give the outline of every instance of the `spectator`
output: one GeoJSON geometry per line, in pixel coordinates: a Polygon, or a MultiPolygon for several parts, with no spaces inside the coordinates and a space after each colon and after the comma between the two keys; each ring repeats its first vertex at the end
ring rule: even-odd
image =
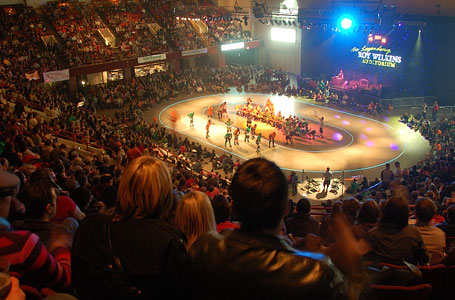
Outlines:
{"type": "Polygon", "coordinates": [[[26,214],[27,218],[23,221],[17,221],[13,223],[13,227],[17,230],[27,230],[38,235],[45,246],[49,249],[52,244],[52,239],[59,235],[67,235],[67,239],[72,243],[72,239],[74,232],[69,231],[68,229],[59,224],[55,224],[49,221],[55,216],[57,203],[56,202],[57,196],[53,187],[47,184],[41,184],[39,185],[33,185],[27,188],[22,198],[26,208],[26,214]]]}
{"type": "Polygon", "coordinates": [[[359,183],[358,185],[357,180],[358,179],[354,178],[353,181],[349,187],[346,192],[351,194],[355,194],[358,193],[359,189],[359,183]]]}
{"type": "MultiPolygon", "coordinates": [[[[71,280],[71,264],[69,247],[71,243],[63,237],[54,238],[48,248],[45,247],[38,236],[28,231],[7,231],[3,229],[0,232],[0,257],[6,258],[11,264],[10,271],[18,273],[21,277],[22,281],[40,290],[45,287],[51,288],[57,290],[62,290],[69,287],[71,280]]],[[[6,219],[14,202],[16,193],[19,189],[19,177],[0,170],[0,217],[6,219]]]]}
{"type": "Polygon", "coordinates": [[[186,235],[187,241],[186,245],[187,249],[190,249],[192,245],[199,237],[208,232],[216,233],[216,226],[214,213],[209,199],[207,195],[198,191],[191,191],[183,196],[177,207],[176,214],[176,226],[186,235]]]}
{"type": "Polygon", "coordinates": [[[61,188],[55,181],[55,179],[50,171],[50,170],[42,168],[37,170],[31,175],[30,180],[30,185],[49,184],[55,187],[56,193],[58,193],[57,204],[57,210],[55,215],[51,221],[53,222],[60,223],[71,232],[75,232],[78,226],[78,221],[80,221],[86,216],[77,206],[72,199],[64,195],[67,192],[62,192],[61,188]]]}
{"type": "Polygon", "coordinates": [[[390,169],[390,165],[388,162],[386,165],[386,169],[382,170],[381,175],[381,180],[383,185],[383,189],[388,189],[389,185],[393,180],[394,179],[394,175],[392,171],[390,169]]]}
{"type": "Polygon", "coordinates": [[[416,203],[415,211],[417,220],[416,227],[419,231],[422,237],[426,247],[431,255],[431,259],[430,263],[435,264],[439,263],[444,256],[445,246],[445,232],[431,224],[431,221],[437,210],[436,206],[433,201],[427,198],[420,198],[416,203]]]}
{"type": "Polygon", "coordinates": [[[292,234],[293,236],[298,237],[304,238],[310,233],[315,235],[319,235],[319,223],[310,215],[311,205],[310,201],[306,198],[301,198],[298,202],[296,207],[297,213],[292,217],[285,220],[286,228],[288,234],[292,234]]]}
{"type": "Polygon", "coordinates": [[[372,248],[367,258],[376,264],[383,262],[399,265],[403,265],[405,261],[414,264],[424,264],[429,262],[429,256],[421,235],[415,226],[408,226],[409,210],[407,201],[399,197],[392,197],[384,203],[378,226],[367,232],[366,239],[372,248]]]}
{"type": "Polygon", "coordinates": [[[394,164],[395,168],[394,178],[402,179],[403,177],[402,171],[401,169],[400,162],[396,161],[395,162],[394,164]]]}
{"type": "Polygon", "coordinates": [[[295,299],[299,297],[329,299],[343,297],[346,292],[346,282],[343,278],[337,276],[334,267],[326,260],[325,256],[300,252],[292,248],[288,242],[280,237],[281,227],[286,210],[288,189],[286,178],[280,169],[272,162],[258,158],[244,162],[234,176],[230,188],[233,199],[234,207],[242,224],[241,229],[234,230],[232,234],[223,239],[209,234],[205,235],[194,244],[191,253],[196,270],[194,280],[198,298],[209,297],[213,299],[271,299],[275,298],[286,299],[295,299]],[[236,288],[225,289],[224,286],[231,286],[236,288]]]}
{"type": "Polygon", "coordinates": [[[88,213],[93,212],[93,204],[91,192],[89,188],[88,177],[83,173],[84,174],[79,174],[75,177],[79,185],[79,187],[75,189],[72,193],[72,198],[76,204],[81,209],[83,213],[88,213]]]}
{"type": "Polygon", "coordinates": [[[377,226],[378,219],[380,215],[378,204],[373,200],[367,200],[361,204],[360,209],[357,215],[357,220],[356,224],[351,227],[352,230],[355,237],[359,240],[366,237],[368,231],[373,228],[377,226]]]}
{"type": "Polygon", "coordinates": [[[342,202],[342,211],[344,215],[347,219],[351,226],[355,224],[357,215],[359,211],[360,207],[360,202],[355,198],[352,197],[347,199],[342,202]]]}
{"type": "Polygon", "coordinates": [[[221,233],[228,229],[235,229],[240,228],[239,224],[231,222],[231,206],[225,196],[221,194],[217,194],[213,199],[211,203],[214,211],[217,232],[221,233]]]}
{"type": "Polygon", "coordinates": [[[183,234],[167,221],[173,218],[176,204],[173,197],[171,176],[168,170],[162,162],[149,156],[143,156],[129,163],[123,174],[120,182],[117,201],[113,218],[102,215],[91,215],[83,222],[77,232],[74,240],[72,257],[73,261],[74,283],[81,299],[124,299],[129,292],[129,288],[123,289],[119,286],[113,286],[108,273],[102,271],[98,266],[103,266],[107,269],[110,264],[114,264],[113,260],[112,251],[117,255],[128,278],[130,287],[134,286],[136,291],[140,291],[142,297],[148,298],[165,292],[169,296],[184,296],[186,291],[183,285],[188,281],[185,277],[188,270],[188,263],[183,234]],[[99,239],[107,234],[111,241],[112,250],[106,238],[99,239]],[[110,228],[108,233],[105,228],[110,228]]]}
{"type": "Polygon", "coordinates": [[[447,210],[447,215],[446,220],[442,223],[438,224],[437,227],[445,232],[446,236],[454,237],[455,235],[455,205],[451,205],[447,210]]]}

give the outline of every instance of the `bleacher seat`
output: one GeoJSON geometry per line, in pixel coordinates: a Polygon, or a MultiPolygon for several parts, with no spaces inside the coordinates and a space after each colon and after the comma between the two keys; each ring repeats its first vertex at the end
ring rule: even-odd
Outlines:
{"type": "Polygon", "coordinates": [[[371,289],[371,298],[369,299],[376,300],[429,300],[431,295],[432,289],[431,285],[427,284],[420,284],[422,285],[410,286],[401,286],[379,285],[370,285],[371,289]]]}

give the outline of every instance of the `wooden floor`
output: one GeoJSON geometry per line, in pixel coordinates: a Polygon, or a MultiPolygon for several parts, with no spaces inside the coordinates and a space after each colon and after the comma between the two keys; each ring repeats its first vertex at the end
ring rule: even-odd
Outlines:
{"type": "MultiPolygon", "coordinates": [[[[224,151],[243,161],[255,157],[260,156],[276,162],[285,171],[296,171],[300,175],[303,169],[310,177],[319,177],[329,166],[338,178],[344,170],[345,178],[352,176],[365,175],[371,180],[380,176],[380,172],[386,163],[399,160],[403,168],[411,166],[424,158],[429,149],[428,142],[417,133],[397,121],[398,117],[388,116],[379,116],[375,118],[368,116],[363,116],[332,108],[321,106],[307,99],[283,96],[259,94],[251,94],[231,92],[227,94],[197,97],[178,101],[158,108],[159,113],[158,117],[161,124],[169,128],[173,128],[179,133],[203,144],[209,148],[213,148],[224,151]],[[243,141],[244,136],[243,129],[240,138],[240,145],[231,147],[224,147],[224,136],[226,132],[225,120],[221,121],[216,118],[216,110],[221,103],[227,102],[229,116],[237,127],[244,128],[246,123],[245,119],[235,114],[234,105],[239,104],[245,104],[248,97],[252,98],[253,102],[264,105],[269,97],[274,104],[276,113],[280,110],[283,116],[297,115],[310,121],[310,127],[319,131],[319,124],[314,114],[325,117],[324,137],[314,139],[300,138],[292,145],[285,145],[285,139],[281,132],[277,130],[278,136],[275,148],[268,148],[268,135],[274,128],[263,123],[258,123],[258,131],[265,135],[262,141],[260,154],[256,154],[256,144],[250,139],[249,143],[243,141]],[[210,128],[210,137],[206,139],[205,127],[207,123],[207,116],[206,112],[208,105],[212,105],[214,109],[214,123],[210,128]],[[180,116],[176,123],[171,122],[169,117],[172,111],[180,116]],[[189,112],[194,112],[194,127],[190,127],[190,120],[188,116],[189,112]]],[[[144,117],[150,120],[156,113],[156,109],[153,113],[146,113],[144,117]]]]}

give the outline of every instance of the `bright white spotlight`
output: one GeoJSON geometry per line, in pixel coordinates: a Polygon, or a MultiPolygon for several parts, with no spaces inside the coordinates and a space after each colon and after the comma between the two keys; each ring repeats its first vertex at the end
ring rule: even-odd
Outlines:
{"type": "Polygon", "coordinates": [[[351,28],[353,24],[353,20],[351,18],[345,17],[341,20],[340,24],[341,26],[344,30],[347,30],[351,28]]]}

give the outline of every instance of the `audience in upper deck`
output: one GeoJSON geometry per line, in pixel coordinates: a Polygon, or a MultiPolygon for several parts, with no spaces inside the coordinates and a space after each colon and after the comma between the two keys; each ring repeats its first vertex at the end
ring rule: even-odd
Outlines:
{"type": "MultiPolygon", "coordinates": [[[[351,281],[363,273],[360,262],[353,257],[355,270],[348,270],[333,253],[343,248],[335,231],[328,234],[326,228],[336,230],[340,216],[345,216],[356,239],[368,241],[371,250],[363,259],[379,263],[453,264],[454,249],[444,243],[453,235],[455,192],[455,153],[452,138],[455,128],[455,118],[443,116],[436,121],[408,118],[408,124],[429,140],[433,151],[427,160],[408,171],[395,164],[389,185],[334,205],[329,222],[321,225],[310,216],[311,208],[307,200],[300,199],[293,217],[283,221],[297,246],[300,238],[311,237],[305,241],[321,244],[310,248],[324,251],[326,245],[337,269],[323,256],[305,254],[298,258],[289,241],[275,229],[281,229],[288,199],[284,192],[277,196],[279,209],[271,213],[266,205],[270,199],[261,188],[252,200],[250,187],[237,180],[255,172],[247,166],[256,163],[249,161],[239,168],[231,186],[228,179],[233,175],[229,156],[212,154],[200,145],[159,126],[157,122],[145,122],[141,113],[163,102],[197,93],[223,92],[233,87],[253,91],[292,95],[305,94],[318,101],[327,101],[371,114],[380,113],[380,107],[374,103],[364,106],[331,91],[330,86],[315,82],[305,86],[291,87],[287,73],[269,68],[246,66],[229,66],[218,68],[204,66],[176,73],[165,71],[134,78],[131,82],[121,81],[83,88],[76,97],[87,100],[84,108],[77,108],[69,100],[65,86],[40,85],[26,79],[25,73],[57,70],[68,61],[73,67],[129,56],[146,55],[153,51],[184,50],[204,47],[231,40],[249,38],[239,21],[221,18],[204,20],[208,10],[201,9],[199,17],[210,27],[207,34],[199,36],[190,21],[176,20],[194,1],[179,1],[174,12],[166,1],[121,2],[117,5],[95,0],[96,9],[84,4],[48,4],[47,14],[66,45],[45,45],[40,38],[49,32],[40,16],[33,9],[17,6],[12,10],[0,9],[1,28],[0,117],[0,153],[1,159],[0,184],[0,256],[9,259],[11,275],[18,276],[21,284],[38,289],[49,288],[83,297],[114,299],[125,292],[111,286],[100,288],[104,273],[86,262],[96,256],[103,268],[112,265],[110,252],[103,226],[110,215],[111,243],[137,290],[147,296],[167,288],[179,296],[192,289],[187,284],[194,273],[187,251],[191,252],[196,262],[215,258],[224,251],[219,245],[244,245],[260,263],[252,245],[255,241],[263,253],[277,251],[276,255],[318,266],[327,277],[304,292],[343,298],[346,292],[337,268],[351,281]],[[121,54],[104,43],[96,29],[108,26],[117,34],[121,54]],[[225,171],[224,175],[202,171],[202,167],[209,159],[225,171]],[[206,243],[214,249],[205,256],[204,241],[197,238],[210,231],[214,238],[206,243]],[[97,113],[99,108],[116,108],[113,118],[97,113]],[[58,137],[79,142],[83,147],[66,146],[58,137]],[[414,218],[408,204],[415,204],[416,226],[408,225],[414,218]],[[148,25],[155,22],[162,28],[152,35],[148,25]],[[82,150],[101,145],[105,148],[92,154],[82,150]],[[221,232],[226,239],[222,240],[214,231],[221,232]],[[16,105],[10,110],[7,100],[16,105]],[[151,189],[143,182],[153,182],[151,189]],[[150,223],[157,230],[150,233],[150,223]],[[74,244],[71,237],[77,229],[74,244]],[[69,252],[73,246],[73,262],[69,252]],[[172,154],[181,151],[179,158],[172,154]],[[25,112],[34,107],[36,112],[25,112]],[[131,189],[133,182],[139,188],[131,189]],[[311,240],[317,234],[322,238],[311,240]],[[74,271],[72,283],[71,263],[74,271]]],[[[218,270],[226,270],[225,276],[234,282],[242,297],[268,296],[299,293],[309,285],[298,286],[287,261],[278,277],[292,279],[272,283],[262,290],[258,283],[264,284],[275,277],[243,260],[235,260],[230,253],[198,274],[208,277],[214,288],[226,283],[218,270]]],[[[260,161],[261,167],[276,169],[270,162],[260,161]]],[[[288,188],[285,183],[279,186],[280,191],[288,188]]],[[[350,245],[358,245],[350,236],[350,245]]]]}

